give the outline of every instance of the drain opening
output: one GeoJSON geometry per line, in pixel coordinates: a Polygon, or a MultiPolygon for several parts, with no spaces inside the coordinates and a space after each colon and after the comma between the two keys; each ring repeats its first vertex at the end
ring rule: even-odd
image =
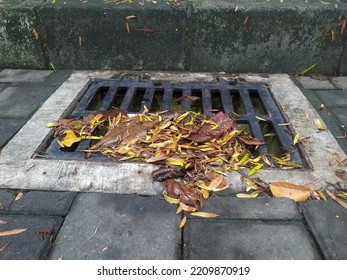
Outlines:
{"type": "Polygon", "coordinates": [[[105,87],[103,86],[99,88],[98,89],[95,94],[86,107],[86,110],[94,111],[99,110],[103,101],[106,96],[109,89],[109,87],[105,87]]]}
{"type": "MultiPolygon", "coordinates": [[[[129,113],[138,113],[143,111],[145,105],[151,112],[164,111],[179,112],[191,110],[207,114],[211,114],[212,109],[223,111],[228,115],[235,118],[240,127],[250,136],[263,140],[266,144],[258,146],[251,151],[253,155],[272,154],[280,158],[290,152],[295,163],[308,167],[307,158],[299,156],[306,153],[293,144],[293,136],[282,124],[286,122],[268,89],[263,85],[239,83],[231,84],[222,80],[217,83],[185,83],[177,84],[152,82],[143,80],[128,79],[114,80],[104,80],[100,79],[93,82],[79,101],[73,108],[68,108],[67,112],[72,112],[62,118],[78,118],[86,116],[99,110],[105,110],[115,107],[120,108],[129,113]]],[[[79,151],[84,150],[96,143],[96,140],[84,140],[68,149],[62,148],[53,137],[48,137],[38,149],[48,159],[74,159],[85,160],[85,156],[79,151]]],[[[109,160],[106,156],[92,158],[91,160],[109,160]]],[[[96,131],[94,135],[103,135],[103,131],[96,131]]]]}

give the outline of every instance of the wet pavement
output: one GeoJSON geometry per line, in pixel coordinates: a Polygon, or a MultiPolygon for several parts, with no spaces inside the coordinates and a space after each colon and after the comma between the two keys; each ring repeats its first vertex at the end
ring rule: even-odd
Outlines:
{"type": "MultiPolygon", "coordinates": [[[[228,195],[224,197],[212,197],[205,204],[204,211],[218,212],[221,216],[212,220],[190,217],[183,230],[177,229],[182,216],[175,214],[175,206],[168,204],[159,196],[143,196],[132,194],[85,193],[33,190],[28,191],[4,188],[0,183],[0,232],[16,229],[26,229],[22,233],[6,236],[0,236],[0,259],[347,259],[347,211],[332,200],[324,201],[309,201],[298,203],[288,199],[267,198],[243,199],[228,195]],[[23,196],[16,200],[19,192],[23,192],[23,196]]],[[[0,71],[0,148],[4,147],[50,95],[68,78],[72,71],[6,70],[0,71]]],[[[347,139],[343,137],[347,130],[347,77],[332,77],[325,79],[314,79],[307,77],[294,77],[299,87],[322,118],[344,151],[347,152],[347,139]]]]}

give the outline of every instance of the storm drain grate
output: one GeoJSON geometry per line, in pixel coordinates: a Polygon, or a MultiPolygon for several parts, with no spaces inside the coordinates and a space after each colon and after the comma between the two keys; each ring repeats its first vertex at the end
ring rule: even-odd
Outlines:
{"type": "MultiPolygon", "coordinates": [[[[280,157],[289,151],[291,155],[291,161],[307,167],[306,161],[299,156],[304,153],[301,148],[293,145],[293,133],[290,133],[288,124],[267,87],[261,84],[255,84],[231,82],[221,79],[217,82],[209,83],[192,82],[184,83],[154,82],[129,76],[125,76],[119,80],[109,79],[97,79],[93,81],[85,92],[81,94],[77,101],[68,108],[63,118],[80,118],[99,111],[107,110],[113,107],[121,108],[128,113],[141,113],[146,105],[150,112],[165,111],[177,112],[190,110],[203,112],[209,116],[214,111],[221,111],[234,118],[240,126],[252,136],[264,141],[265,145],[260,145],[255,153],[260,154],[270,153],[280,157]]],[[[79,160],[87,160],[91,161],[102,160],[109,160],[100,153],[88,159],[80,150],[86,150],[91,144],[91,140],[83,140],[69,148],[61,148],[51,132],[46,138],[33,156],[44,155],[44,159],[79,160]]]]}

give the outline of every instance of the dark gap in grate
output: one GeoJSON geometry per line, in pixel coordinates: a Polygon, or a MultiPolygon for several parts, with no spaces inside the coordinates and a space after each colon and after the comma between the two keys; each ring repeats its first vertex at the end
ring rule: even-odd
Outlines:
{"type": "Polygon", "coordinates": [[[99,87],[97,91],[93,97],[88,104],[86,108],[86,110],[94,111],[99,110],[104,99],[110,87],[102,86],[103,87],[99,87]]]}
{"type": "Polygon", "coordinates": [[[233,111],[234,112],[238,115],[242,115],[245,114],[245,109],[241,98],[240,91],[238,90],[230,90],[230,96],[232,101],[233,111]]]}
{"type": "Polygon", "coordinates": [[[171,111],[174,112],[178,112],[182,111],[182,104],[179,102],[179,98],[181,98],[183,94],[183,91],[184,90],[175,88],[172,93],[171,107],[171,111]]]}
{"type": "MultiPolygon", "coordinates": [[[[253,156],[270,153],[279,157],[290,151],[293,162],[302,164],[304,159],[307,167],[309,161],[303,150],[300,151],[302,158],[293,143],[294,131],[289,132],[287,127],[279,125],[288,122],[266,86],[257,84],[231,83],[221,80],[217,83],[181,83],[177,84],[166,82],[153,82],[139,79],[123,78],[118,80],[105,80],[99,79],[89,84],[85,89],[66,111],[63,118],[80,118],[99,111],[113,108],[120,108],[129,113],[137,113],[142,112],[145,106],[152,112],[164,111],[179,112],[190,110],[201,112],[208,115],[212,114],[211,109],[223,111],[228,115],[234,117],[242,129],[250,136],[263,140],[266,144],[250,148],[253,156]],[[195,100],[188,97],[199,97],[195,100]],[[188,98],[180,98],[185,96],[188,98]]],[[[45,138],[41,146],[35,152],[40,155],[45,154],[45,158],[52,159],[63,159],[86,160],[85,155],[80,151],[87,149],[99,140],[84,140],[68,149],[60,149],[57,139],[53,139],[53,134],[50,132],[50,136],[45,138]]],[[[108,160],[102,155],[97,155],[89,160],[108,160]]],[[[106,131],[100,130],[94,131],[93,135],[104,135],[106,131]]]]}
{"type": "Polygon", "coordinates": [[[202,112],[203,107],[202,100],[202,90],[200,89],[192,89],[191,92],[191,96],[196,97],[198,97],[198,99],[194,101],[189,101],[187,102],[191,103],[190,108],[192,111],[198,112],[202,112]]]}
{"type": "Polygon", "coordinates": [[[249,90],[250,99],[252,103],[255,113],[260,114],[267,114],[266,110],[265,112],[264,106],[262,100],[259,95],[259,92],[256,90],[249,90]]]}
{"type": "Polygon", "coordinates": [[[281,148],[281,144],[278,138],[275,130],[273,126],[270,122],[261,122],[260,125],[261,130],[263,134],[265,143],[268,151],[269,153],[274,155],[277,157],[281,157],[285,155],[285,151],[281,148]]]}
{"type": "Polygon", "coordinates": [[[115,108],[119,108],[121,105],[125,95],[126,95],[128,88],[126,87],[120,87],[118,88],[117,88],[116,92],[108,109],[115,108]]]}
{"type": "Polygon", "coordinates": [[[153,98],[151,104],[149,108],[151,112],[156,112],[162,110],[162,107],[164,95],[165,92],[164,89],[158,88],[157,87],[154,91],[153,98]]]}
{"type": "Polygon", "coordinates": [[[59,150],[63,152],[68,152],[72,153],[70,152],[75,152],[77,149],[80,143],[75,143],[70,147],[60,147],[59,150]]]}
{"type": "Polygon", "coordinates": [[[133,100],[131,102],[129,109],[130,112],[140,112],[143,104],[144,98],[146,92],[146,88],[136,88],[134,94],[133,100]]]}
{"type": "Polygon", "coordinates": [[[221,94],[220,90],[216,89],[212,89],[211,92],[212,109],[222,111],[224,111],[222,100],[221,94]]]}

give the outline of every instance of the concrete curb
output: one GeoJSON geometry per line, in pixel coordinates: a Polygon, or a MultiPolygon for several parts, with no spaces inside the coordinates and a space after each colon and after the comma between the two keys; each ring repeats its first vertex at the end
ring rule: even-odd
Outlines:
{"type": "Polygon", "coordinates": [[[144,6],[139,5],[139,0],[123,4],[93,0],[83,3],[77,0],[64,1],[58,0],[53,4],[49,1],[23,1],[2,1],[0,5],[0,68],[24,68],[47,69],[53,65],[60,69],[93,69],[168,70],[246,72],[299,73],[310,66],[316,65],[311,71],[326,74],[346,74],[347,70],[345,66],[347,43],[345,31],[342,27],[346,14],[347,8],[343,1],[329,1],[329,5],[316,0],[305,3],[301,1],[270,1],[254,4],[254,1],[235,1],[185,0],[176,8],[169,7],[169,1],[145,2],[144,6]],[[136,18],[125,20],[128,15],[135,15],[136,18]]]}

